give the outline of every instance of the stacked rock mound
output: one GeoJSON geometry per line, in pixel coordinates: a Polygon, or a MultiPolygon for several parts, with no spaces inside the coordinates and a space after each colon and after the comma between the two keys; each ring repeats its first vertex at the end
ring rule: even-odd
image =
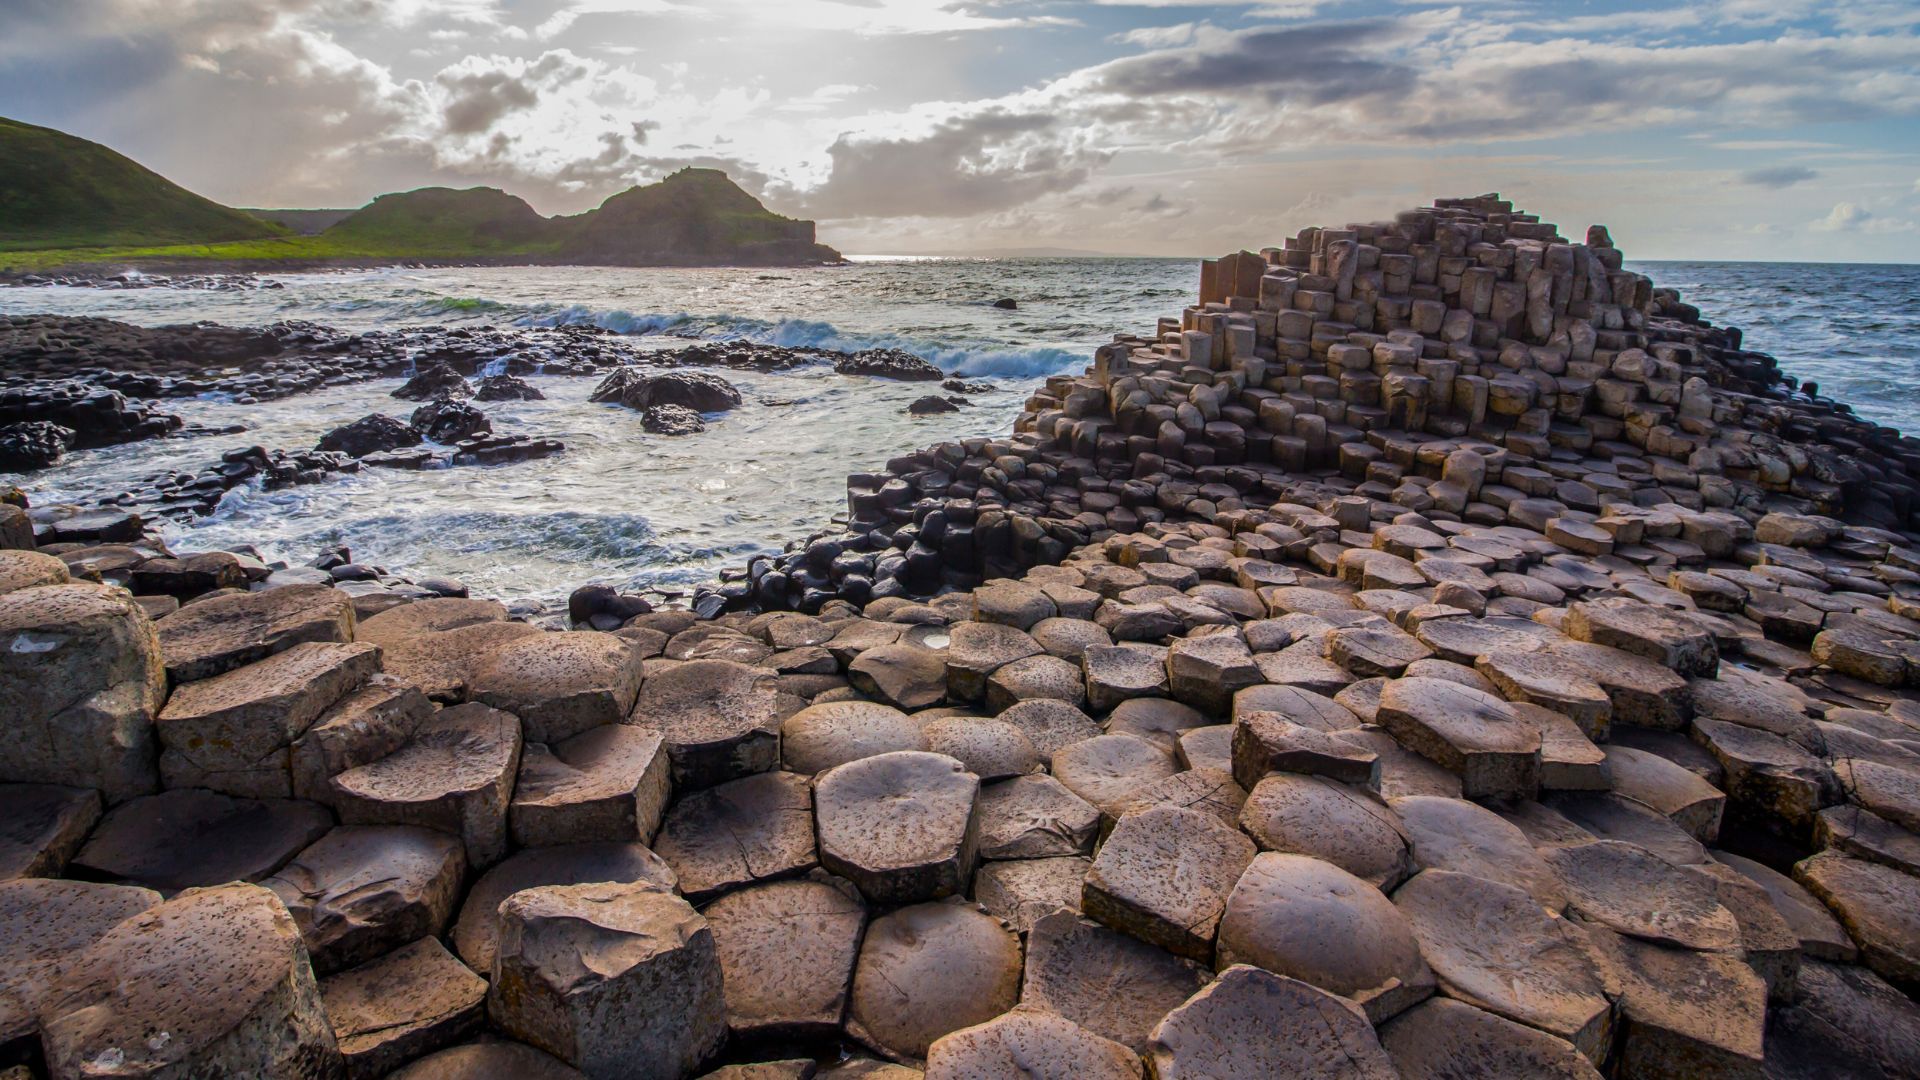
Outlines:
{"type": "Polygon", "coordinates": [[[1218,510],[1269,505],[1292,482],[1319,476],[1331,490],[1486,525],[1546,516],[1586,524],[1616,505],[1733,513],[1751,522],[1770,510],[1821,514],[1896,530],[1911,523],[1920,443],[1852,416],[1844,405],[1796,393],[1769,355],[1743,350],[1739,331],[1709,326],[1675,294],[1628,270],[1602,226],[1579,245],[1493,195],[1403,213],[1395,222],[1304,231],[1284,247],[1204,263],[1198,302],[1145,337],[1122,337],[1101,349],[1085,375],[1049,378],[1007,439],[970,439],[890,460],[884,473],[850,477],[847,527],[726,582],[718,592],[730,606],[814,610],[829,597],[919,596],[1058,561],[1072,548],[1161,519],[1209,521],[1218,510]]]}

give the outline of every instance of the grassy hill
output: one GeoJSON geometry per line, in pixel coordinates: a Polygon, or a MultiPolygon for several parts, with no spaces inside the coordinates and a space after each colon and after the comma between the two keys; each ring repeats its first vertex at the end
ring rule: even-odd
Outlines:
{"type": "Polygon", "coordinates": [[[161,272],[253,271],[329,265],[374,265],[393,262],[577,263],[603,265],[789,264],[838,260],[838,252],[815,242],[814,223],[775,215],[718,170],[686,168],[653,185],[630,188],[584,214],[546,219],[520,198],[494,188],[428,188],[381,196],[357,211],[260,211],[268,220],[196,196],[109,149],[51,130],[0,119],[0,272],[74,272],[132,267],[161,272]]]}
{"type": "Polygon", "coordinates": [[[195,195],[109,148],[54,130],[0,118],[0,252],[55,248],[149,246],[248,240],[283,235],[285,229],[195,195]]]}

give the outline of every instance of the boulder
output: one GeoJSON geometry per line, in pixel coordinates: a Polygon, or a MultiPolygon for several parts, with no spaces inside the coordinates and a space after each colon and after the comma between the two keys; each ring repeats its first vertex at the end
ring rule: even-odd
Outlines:
{"type": "Polygon", "coordinates": [[[661,735],[669,755],[674,790],[691,792],[779,766],[779,734],[782,721],[802,707],[801,700],[779,691],[776,673],[726,660],[691,660],[666,669],[645,679],[629,721],[661,735]]]}
{"type": "Polygon", "coordinates": [[[475,971],[491,973],[497,951],[500,904],[509,896],[527,889],[598,882],[650,883],[671,891],[676,882],[673,870],[643,844],[598,842],[531,849],[513,854],[482,874],[469,889],[449,938],[463,961],[475,971]]]}
{"type": "Polygon", "coordinates": [[[506,854],[508,803],[521,754],[520,722],[509,714],[475,703],[442,710],[421,725],[406,745],[388,757],[334,776],[332,803],[344,824],[418,825],[460,837],[470,866],[488,867],[506,854]]]}
{"type": "Polygon", "coordinates": [[[1042,654],[1019,659],[998,668],[988,677],[985,696],[988,707],[997,713],[1024,701],[1036,699],[1060,700],[1076,707],[1086,702],[1085,686],[1079,666],[1056,657],[1042,654]]]}
{"type": "Polygon", "coordinates": [[[1510,702],[1539,706],[1570,718],[1587,738],[1604,741],[1608,738],[1613,704],[1607,692],[1580,663],[1550,651],[1530,652],[1493,652],[1477,658],[1474,667],[1510,702]]]}
{"type": "Polygon", "coordinates": [[[515,714],[522,722],[524,739],[530,743],[558,743],[595,727],[622,722],[632,709],[641,684],[642,658],[628,641],[608,633],[579,631],[525,636],[499,645],[477,661],[468,684],[469,699],[515,714]]]}
{"type": "Polygon", "coordinates": [[[698,904],[737,887],[760,881],[803,874],[817,865],[812,788],[806,779],[791,772],[779,771],[749,776],[682,797],[668,812],[656,838],[656,850],[677,877],[681,892],[698,904]]]}
{"type": "Polygon", "coordinates": [[[1383,687],[1377,719],[1399,742],[1460,776],[1464,795],[1470,798],[1530,798],[1538,791],[1541,738],[1538,729],[1521,719],[1498,698],[1450,681],[1416,676],[1394,680],[1383,687]]]}
{"type": "Polygon", "coordinates": [[[1726,798],[1724,793],[1683,767],[1651,753],[1627,747],[1609,747],[1605,753],[1613,790],[1648,806],[1667,817],[1697,840],[1710,843],[1718,834],[1726,798]]]}
{"type": "Polygon", "coordinates": [[[349,424],[337,427],[325,433],[315,447],[315,451],[342,453],[354,458],[418,445],[422,440],[421,434],[413,427],[393,417],[375,413],[349,424]]]}
{"type": "Polygon", "coordinates": [[[1068,911],[1057,911],[1035,921],[1028,930],[1022,1003],[1052,1011],[1103,1037],[1123,1044],[1137,1053],[1145,1052],[1153,1026],[1212,980],[1210,969],[1068,911]]]}
{"type": "Polygon", "coordinates": [[[1054,1013],[1022,1006],[979,1025],[952,1032],[935,1041],[928,1050],[925,1076],[937,1080],[969,1080],[991,1077],[1053,1080],[1135,1080],[1142,1075],[1141,1061],[1135,1052],[1054,1013]]]}
{"type": "MultiPolygon", "coordinates": [[[[481,621],[444,630],[421,631],[398,636],[398,640],[383,643],[383,671],[442,703],[458,703],[465,700],[475,668],[494,648],[519,639],[540,635],[542,631],[524,623],[500,621],[481,621]]],[[[364,625],[356,639],[370,641],[364,625]]],[[[428,602],[418,602],[391,610],[402,611],[428,602]]]]}
{"type": "Polygon", "coordinates": [[[727,1037],[720,962],[708,922],[680,898],[652,883],[602,883],[531,888],[511,895],[500,905],[500,936],[488,1000],[489,1016],[500,1029],[573,1065],[594,1080],[625,1078],[678,1080],[713,1053],[727,1037]]]}
{"type": "Polygon", "coordinates": [[[1384,891],[1390,891],[1414,871],[1408,839],[1395,813],[1370,791],[1321,777],[1276,773],[1256,783],[1239,815],[1239,824],[1263,850],[1317,857],[1384,891]]]}
{"type": "Polygon", "coordinates": [[[1277,773],[1313,775],[1362,786],[1378,787],[1380,770],[1379,755],[1366,746],[1314,727],[1292,722],[1285,714],[1261,711],[1245,711],[1236,718],[1232,743],[1233,776],[1244,787],[1256,786],[1267,775],[1277,773]]]}
{"type": "MultiPolygon", "coordinates": [[[[71,580],[67,564],[52,556],[29,550],[19,550],[0,547],[0,594],[31,587],[68,584],[71,580]]],[[[8,505],[7,510],[17,509],[8,505]]]]}
{"type": "Polygon", "coordinates": [[[980,781],[955,759],[926,752],[898,751],[865,758],[829,770],[815,779],[815,802],[821,866],[853,882],[868,900],[877,904],[899,904],[966,893],[977,854],[977,829],[973,815],[980,781]]]}
{"type": "Polygon", "coordinates": [[[375,645],[307,642],[221,675],[183,685],[173,693],[158,717],[157,732],[163,748],[159,764],[166,787],[193,787],[252,797],[291,797],[290,745],[323,713],[379,669],[380,649],[375,645]]]}
{"type": "Polygon", "coordinates": [[[1583,934],[1574,924],[1544,911],[1528,892],[1512,886],[1442,870],[1423,871],[1395,892],[1392,902],[1414,932],[1421,953],[1446,996],[1562,1038],[1594,1062],[1605,1060],[1611,1035],[1612,1006],[1583,934]]]}
{"type": "Polygon", "coordinates": [[[1379,1023],[1433,993],[1434,981],[1407,922],[1380,891],[1330,863],[1307,856],[1268,852],[1255,856],[1232,890],[1220,921],[1217,967],[1248,963],[1304,981],[1354,1001],[1379,1023]]]}
{"type": "Polygon", "coordinates": [[[922,723],[891,705],[867,701],[849,700],[813,704],[792,714],[781,724],[781,752],[786,769],[806,775],[819,774],[842,764],[883,753],[929,749],[922,723]]]}
{"type": "Polygon", "coordinates": [[[551,745],[529,743],[523,748],[509,812],[510,833],[517,847],[531,847],[594,841],[652,840],[670,795],[668,762],[658,734],[623,724],[612,724],[590,729],[551,745]]]}
{"type": "Polygon", "coordinates": [[[98,789],[110,804],[158,790],[153,721],[166,690],[160,648],[151,622],[126,592],[107,586],[77,583],[19,589],[0,596],[0,639],[10,643],[0,654],[0,700],[8,703],[8,721],[0,727],[0,780],[57,784],[98,789]]]}
{"type": "Polygon", "coordinates": [[[1214,1080],[1225,1077],[1341,1077],[1353,1080],[1393,1080],[1398,1074],[1364,1013],[1354,1004],[1306,983],[1247,965],[1235,965],[1223,971],[1219,979],[1170,1012],[1153,1031],[1147,1055],[1155,1080],[1214,1080]]]}
{"type": "Polygon", "coordinates": [[[133,915],[63,962],[40,1007],[42,1045],[50,1074],[57,1077],[97,1076],[103,1069],[125,1076],[333,1078],[341,1074],[342,1061],[295,923],[270,890],[235,882],[191,891],[133,915]]]}
{"type": "Polygon", "coordinates": [[[728,1025],[736,1038],[808,1038],[837,1036],[843,1016],[866,919],[865,905],[842,889],[815,879],[766,883],[729,893],[705,908],[721,965],[728,1025]]]}
{"type": "Polygon", "coordinates": [[[701,433],[707,429],[704,419],[698,411],[683,405],[665,403],[649,406],[643,410],[641,416],[642,429],[647,433],[670,436],[681,436],[701,433]]]}
{"type": "Polygon", "coordinates": [[[1179,955],[1204,963],[1212,959],[1214,933],[1234,884],[1255,854],[1255,847],[1244,835],[1210,815],[1186,808],[1158,806],[1121,818],[1098,853],[1083,886],[1081,906],[1089,917],[1179,955]]]}
{"type": "Polygon", "coordinates": [[[419,371],[391,393],[392,397],[404,400],[429,401],[438,398],[450,398],[463,399],[474,396],[474,390],[464,377],[447,364],[437,363],[419,371]]]}
{"type": "Polygon", "coordinates": [[[1409,843],[1415,866],[1421,870],[1442,870],[1471,875],[1526,890],[1542,908],[1558,914],[1567,904],[1567,893],[1555,870],[1536,852],[1534,844],[1521,829],[1486,808],[1462,799],[1427,796],[1409,796],[1389,800],[1409,843]]]}
{"type": "Polygon", "coordinates": [[[450,445],[471,437],[491,433],[491,423],[482,411],[462,401],[443,398],[424,403],[411,414],[408,424],[423,438],[433,442],[450,445]]]}
{"type": "Polygon", "coordinates": [[[647,373],[632,367],[620,367],[608,374],[591,394],[589,400],[595,402],[614,402],[635,410],[644,410],[656,405],[679,405],[700,413],[726,411],[741,404],[742,398],[738,390],[719,376],[706,372],[682,370],[647,373]]]}
{"type": "Polygon", "coordinates": [[[146,888],[67,881],[30,879],[0,882],[0,1057],[11,1058],[31,1043],[40,1026],[38,1014],[45,997],[53,987],[60,961],[83,951],[123,921],[161,902],[158,894],[146,888]]]}
{"type": "Polygon", "coordinates": [[[1018,938],[990,916],[974,908],[952,903],[924,903],[901,908],[872,921],[862,942],[855,972],[846,1025],[848,1034],[881,1054],[898,1061],[920,1061],[940,1036],[987,1021],[1009,1010],[1017,1002],[1021,973],[1021,951],[1018,938]]]}
{"type": "Polygon", "coordinates": [[[1181,734],[1208,725],[1210,720],[1199,711],[1185,704],[1167,699],[1147,697],[1121,702],[1106,718],[1104,725],[1106,733],[1130,735],[1152,743],[1170,755],[1176,752],[1181,734]]]}
{"type": "Polygon", "coordinates": [[[320,993],[346,1066],[347,1080],[371,1080],[388,1075],[410,1060],[451,1045],[480,1028],[485,1018],[486,982],[454,958],[436,938],[424,937],[381,957],[321,981],[320,993]]]}
{"type": "Polygon", "coordinates": [[[464,883],[465,862],[458,840],[430,830],[404,826],[344,827],[334,828],[261,883],[279,897],[295,920],[316,971],[324,973],[361,964],[419,938],[437,936],[446,928],[464,883]]]}
{"type": "Polygon", "coordinates": [[[513,400],[544,400],[546,395],[523,379],[512,375],[502,374],[487,376],[482,379],[473,396],[473,400],[483,402],[513,400]]]}
{"type": "Polygon", "coordinates": [[[261,800],[237,799],[207,791],[187,789],[134,799],[111,810],[73,860],[70,873],[91,879],[139,884],[166,893],[236,881],[258,882],[268,877],[327,832],[333,823],[325,808],[310,802],[277,799],[261,800]]]}
{"type": "Polygon", "coordinates": [[[0,882],[18,878],[59,877],[103,813],[99,793],[91,789],[44,784],[0,784],[0,882]]]}
{"type": "Polygon", "coordinates": [[[848,679],[855,688],[881,702],[906,710],[915,710],[939,704],[946,696],[946,661],[940,651],[904,642],[897,642],[865,651],[847,667],[848,679]]]}

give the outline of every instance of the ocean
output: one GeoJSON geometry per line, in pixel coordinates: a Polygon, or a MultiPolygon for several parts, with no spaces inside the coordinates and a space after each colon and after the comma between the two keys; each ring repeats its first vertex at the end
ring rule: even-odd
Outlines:
{"type": "MultiPolygon", "coordinates": [[[[276,276],[283,288],[213,292],[166,289],[0,288],[0,314],[48,313],[101,316],[149,326],[206,320],[245,326],[298,318],[350,330],[420,325],[599,325],[660,349],[707,337],[837,349],[900,347],[993,390],[955,413],[913,418],[904,408],[933,387],[837,375],[821,366],[774,374],[722,372],[746,400],[699,434],[674,438],[643,433],[635,412],[586,401],[596,379],[533,375],[548,400],[483,404],[497,432],[562,438],[566,454],[516,465],[417,472],[374,470],[309,487],[267,492],[244,486],[229,493],[212,516],[168,526],[168,542],[181,553],[251,544],[269,558],[301,563],[332,544],[403,575],[456,577],[481,595],[555,603],[586,582],[681,590],[819,528],[844,507],[846,474],[877,469],[890,457],[950,438],[1008,433],[1030,389],[1048,374],[1079,371],[1114,332],[1150,332],[1157,317],[1176,314],[1197,287],[1195,259],[1021,259],[871,258],[844,266],[780,270],[552,268],[398,269],[276,276]],[[1002,296],[1018,302],[1017,311],[992,306],[1002,296]]],[[[1628,264],[1698,305],[1713,322],[1744,327],[1748,344],[1873,420],[1905,429],[1920,419],[1920,266],[1651,262],[1628,264]]],[[[50,470],[0,479],[22,485],[37,504],[95,502],[158,472],[203,469],[232,446],[308,447],[328,429],[378,411],[404,417],[414,405],[388,396],[398,380],[382,380],[251,406],[214,399],[167,402],[193,424],[250,426],[243,435],[178,438],[74,453],[50,470]]]]}

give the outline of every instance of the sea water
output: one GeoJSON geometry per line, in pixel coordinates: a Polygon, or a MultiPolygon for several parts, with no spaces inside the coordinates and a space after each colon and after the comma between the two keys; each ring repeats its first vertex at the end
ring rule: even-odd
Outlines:
{"type": "MultiPolygon", "coordinates": [[[[253,485],[229,492],[213,516],[167,525],[168,542],[181,553],[251,544],[269,558],[303,562],[328,545],[347,544],[358,559],[410,576],[453,576],[483,595],[556,602],[581,583],[681,589],[818,529],[844,507],[846,473],[877,470],[891,457],[955,437],[1007,434],[1029,391],[1046,375],[1079,371],[1115,332],[1150,333],[1158,316],[1176,314],[1197,287],[1197,261],[1188,259],[861,259],[844,266],[777,270],[554,268],[399,269],[276,276],[282,288],[229,291],[0,288],[0,313],[92,314],[150,326],[206,320],[245,326],[299,318],[353,331],[417,325],[604,326],[646,347],[672,348],[699,337],[848,350],[886,346],[917,353],[951,373],[995,387],[955,413],[913,418],[905,406],[935,386],[842,376],[821,365],[781,373],[719,372],[742,390],[743,406],[712,418],[702,434],[670,438],[642,432],[636,412],[586,401],[595,379],[533,375],[546,401],[483,403],[497,433],[561,438],[566,453],[530,463],[414,472],[374,469],[315,485],[266,493],[253,485]]],[[[1703,263],[1634,263],[1660,286],[1677,287],[1714,322],[1744,327],[1748,347],[1778,355],[1784,368],[1881,423],[1910,428],[1920,416],[1920,267],[1703,263]]],[[[249,425],[244,435],[179,438],[73,453],[52,469],[14,477],[38,504],[97,502],[162,471],[204,469],[232,446],[309,447],[328,429],[378,411],[404,418],[414,405],[389,396],[399,380],[381,380],[250,406],[215,399],[165,402],[195,425],[249,425]]]]}

